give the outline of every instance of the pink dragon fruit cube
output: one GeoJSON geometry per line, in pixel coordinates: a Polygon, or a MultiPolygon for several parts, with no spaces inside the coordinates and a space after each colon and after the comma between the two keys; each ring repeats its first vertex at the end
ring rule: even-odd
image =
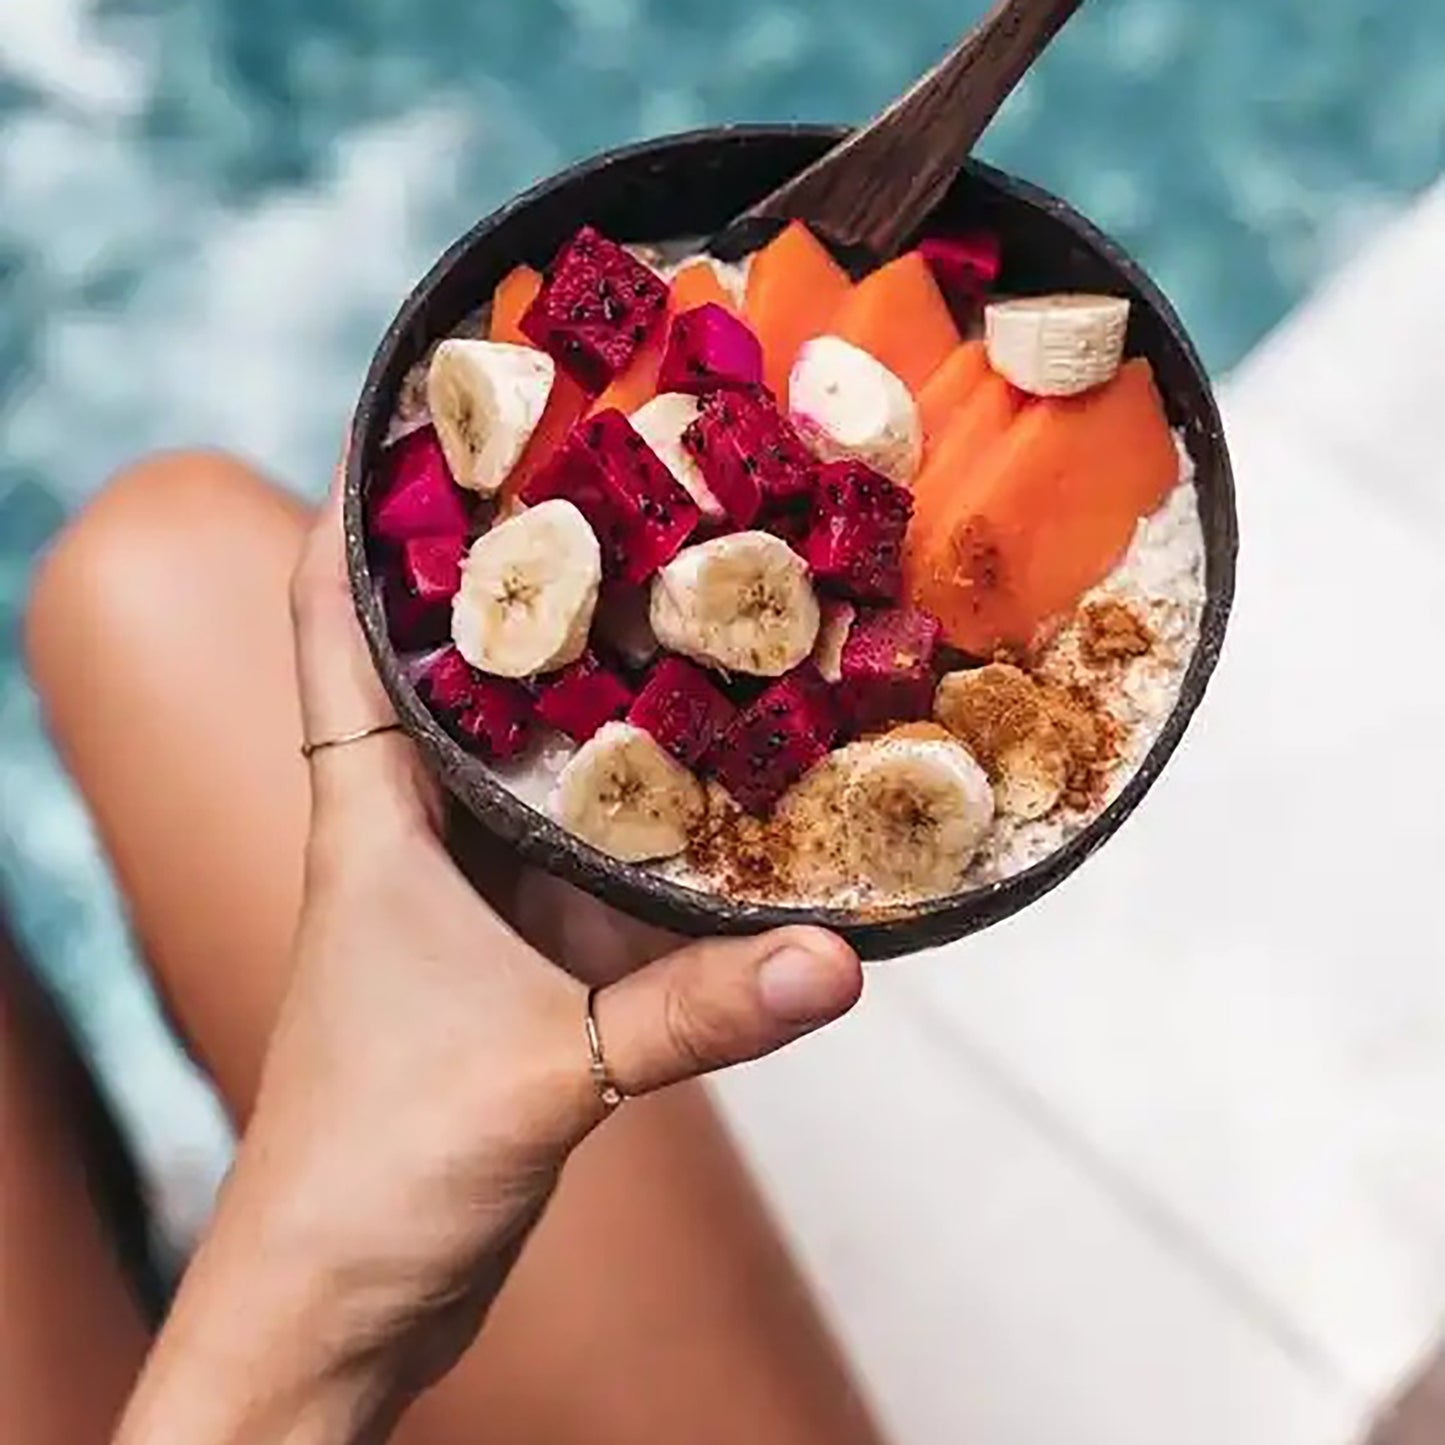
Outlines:
{"type": "Polygon", "coordinates": [[[996,233],[975,231],[957,235],[930,237],[921,242],[919,248],[954,315],[962,321],[970,321],[978,305],[999,277],[1002,264],[1001,243],[996,233]]]}
{"type": "Polygon", "coordinates": [[[901,606],[861,615],[852,626],[842,651],[839,697],[845,728],[853,736],[884,730],[890,726],[931,717],[936,682],[934,664],[942,632],[940,620],[925,611],[901,606]]]}
{"type": "Polygon", "coordinates": [[[489,760],[500,762],[513,758],[523,751],[531,740],[534,702],[526,688],[514,681],[479,675],[469,705],[456,722],[456,730],[464,746],[489,760]]]}
{"type": "Polygon", "coordinates": [[[623,717],[633,702],[633,694],[623,679],[605,666],[589,651],[580,660],[558,674],[545,685],[537,698],[536,711],[542,722],[567,735],[580,744],[589,741],[606,723],[623,717]]]}
{"type": "Polygon", "coordinates": [[[913,494],[860,462],[849,460],[827,464],[819,471],[812,527],[797,550],[809,563],[819,589],[860,602],[894,603],[902,594],[902,547],[913,509],[913,494]]]}
{"type": "Polygon", "coordinates": [[[480,674],[471,668],[455,647],[448,647],[426,661],[413,679],[418,693],[434,712],[445,719],[454,719],[469,708],[482,678],[480,674]]]}
{"type": "Polygon", "coordinates": [[[712,302],[677,316],[672,325],[659,376],[658,392],[702,395],[719,389],[755,387],[763,382],[764,360],[761,344],[747,325],[724,307],[712,302]]]}
{"type": "Polygon", "coordinates": [[[716,392],[704,397],[698,419],[683,436],[684,447],[697,461],[707,483],[737,528],[750,528],[763,511],[805,504],[812,494],[819,464],[764,386],[716,392]]]}
{"type": "Polygon", "coordinates": [[[388,474],[372,504],[371,527],[374,537],[391,547],[399,547],[412,538],[462,536],[467,532],[471,521],[460,489],[455,486],[434,428],[426,427],[399,440],[383,455],[388,474]]]}
{"type": "Polygon", "coordinates": [[[385,591],[389,635],[399,651],[410,651],[434,645],[449,637],[452,599],[460,587],[460,568],[468,547],[464,536],[408,538],[401,546],[398,573],[388,578],[385,591]]]}
{"type": "Polygon", "coordinates": [[[585,227],[558,253],[535,300],[520,323],[524,335],[555,358],[559,366],[589,392],[600,393],[627,367],[665,317],[669,292],[665,283],[632,255],[591,227],[585,227]]]}
{"type": "Polygon", "coordinates": [[[626,719],[651,734],[656,741],[688,768],[693,768],[710,751],[736,715],[736,709],[697,665],[679,657],[667,656],[656,664],[626,719]]]}
{"type": "Polygon", "coordinates": [[[740,806],[756,816],[768,816],[786,791],[827,755],[838,731],[833,692],[809,662],[773,684],[735,719],[707,759],[707,767],[740,806]]]}
{"type": "Polygon", "coordinates": [[[523,499],[529,506],[558,496],[572,502],[582,512],[602,543],[605,574],[623,584],[639,585],[648,579],[675,556],[701,520],[698,505],[620,412],[607,409],[579,425],[547,465],[524,488],[523,499]]]}

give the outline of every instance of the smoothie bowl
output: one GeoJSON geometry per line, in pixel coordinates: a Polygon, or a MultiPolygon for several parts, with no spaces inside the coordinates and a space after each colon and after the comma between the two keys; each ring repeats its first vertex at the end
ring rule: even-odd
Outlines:
{"type": "Polygon", "coordinates": [[[1237,537],[1230,463],[1208,381],[1173,311],[1135,264],[1060,201],[984,166],[968,167],[913,249],[883,267],[845,267],[804,225],[760,233],[751,254],[719,262],[699,243],[840,138],[832,129],[727,129],[659,141],[591,161],[506,206],[449,251],[404,307],[377,354],[356,417],[345,490],[348,555],[357,607],[379,671],[406,727],[455,798],[525,857],[645,921],[689,933],[739,933],[808,921],[842,932],[866,958],[892,957],[961,937],[1015,912],[1063,880],[1120,826],[1164,767],[1202,696],[1221,649],[1232,598],[1237,537]]]}

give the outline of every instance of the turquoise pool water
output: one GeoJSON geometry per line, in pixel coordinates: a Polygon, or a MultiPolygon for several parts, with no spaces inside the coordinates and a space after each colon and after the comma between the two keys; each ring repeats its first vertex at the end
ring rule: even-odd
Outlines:
{"type": "MultiPolygon", "coordinates": [[[[206,442],[239,449],[302,491],[319,487],[368,353],[399,298],[444,243],[525,183],[595,149],[645,135],[727,120],[863,118],[937,57],[980,4],[946,0],[429,0],[14,0],[0,9],[0,876],[24,933],[79,1017],[115,1090],[171,1182],[208,1178],[215,1162],[215,1122],[162,1039],[131,967],[120,913],[80,811],[45,746],[15,652],[16,617],[35,550],[117,463],[152,447],[206,442]]],[[[1066,195],[1134,250],[1169,290],[1215,369],[1225,370],[1332,265],[1445,166],[1445,6],[1419,0],[1091,0],[986,138],[983,154],[1066,195]]],[[[176,1188],[169,1197],[182,1212],[205,1191],[176,1188]]]]}

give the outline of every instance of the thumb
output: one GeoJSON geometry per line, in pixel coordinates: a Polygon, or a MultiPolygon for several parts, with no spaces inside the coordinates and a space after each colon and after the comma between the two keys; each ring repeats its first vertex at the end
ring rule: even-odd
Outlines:
{"type": "Polygon", "coordinates": [[[684,1080],[764,1056],[847,1013],[860,998],[863,982],[860,961],[842,940],[817,928],[793,927],[755,938],[710,941],[689,946],[610,986],[597,997],[596,1015],[605,1057],[614,1082],[626,1095],[644,1094],[684,1080]]]}

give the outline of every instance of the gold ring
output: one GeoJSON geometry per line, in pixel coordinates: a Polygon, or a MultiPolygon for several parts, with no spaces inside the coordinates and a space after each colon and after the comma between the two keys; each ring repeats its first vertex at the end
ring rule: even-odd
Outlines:
{"type": "Polygon", "coordinates": [[[347,746],[376,736],[403,731],[403,725],[399,722],[392,722],[359,730],[352,733],[316,742],[309,742],[302,745],[301,754],[307,761],[322,751],[347,746]]]}
{"type": "Polygon", "coordinates": [[[611,1076],[605,1057],[599,1028],[596,1017],[596,1001],[600,990],[595,986],[588,990],[586,1001],[585,1028],[590,1058],[591,1076],[601,1102],[609,1113],[615,1110],[626,1101],[628,1096],[620,1089],[611,1076]]]}

